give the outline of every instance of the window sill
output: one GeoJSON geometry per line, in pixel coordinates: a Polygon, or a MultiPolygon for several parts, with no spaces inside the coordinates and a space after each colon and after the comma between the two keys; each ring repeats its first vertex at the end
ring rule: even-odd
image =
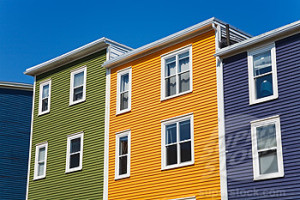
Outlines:
{"type": "Polygon", "coordinates": [[[179,96],[185,95],[186,94],[191,93],[194,91],[192,90],[188,90],[190,91],[186,91],[182,93],[176,94],[175,95],[162,98],[161,97],[161,102],[167,100],[178,97],[179,96]]]}
{"type": "Polygon", "coordinates": [[[161,171],[173,169],[179,168],[183,167],[190,166],[194,165],[194,162],[192,161],[189,162],[180,164],[167,166],[161,169],[161,171]]]}
{"type": "Polygon", "coordinates": [[[78,101],[74,102],[70,102],[69,105],[70,106],[72,106],[86,101],[86,99],[85,99],[78,101]]]}
{"type": "Polygon", "coordinates": [[[284,173],[281,173],[283,174],[277,172],[277,173],[268,174],[264,175],[260,175],[260,176],[254,178],[253,180],[256,181],[265,180],[269,179],[280,178],[284,177],[284,173]]]}
{"type": "Polygon", "coordinates": [[[124,175],[119,177],[115,177],[115,181],[123,179],[130,178],[130,174],[126,175],[124,175]]]}
{"type": "Polygon", "coordinates": [[[131,108],[130,110],[126,110],[122,111],[116,113],[116,116],[121,115],[126,113],[131,112],[131,108]]]}
{"type": "Polygon", "coordinates": [[[37,177],[33,178],[34,181],[41,180],[41,179],[45,179],[47,177],[45,176],[41,177],[37,177]]]}
{"type": "Polygon", "coordinates": [[[40,116],[50,113],[50,110],[47,111],[39,113],[38,112],[38,116],[40,116]]]}
{"type": "Polygon", "coordinates": [[[263,99],[255,100],[250,100],[249,106],[250,105],[254,105],[260,103],[267,102],[273,100],[278,99],[278,95],[272,95],[274,96],[267,97],[261,98],[263,99]]]}
{"type": "Polygon", "coordinates": [[[66,170],[65,173],[66,174],[79,171],[82,171],[82,167],[78,168],[77,168],[66,170]]]}

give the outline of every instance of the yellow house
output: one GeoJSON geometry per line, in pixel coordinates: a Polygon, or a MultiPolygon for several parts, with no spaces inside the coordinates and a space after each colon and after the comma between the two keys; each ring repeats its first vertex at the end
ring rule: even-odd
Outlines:
{"type": "Polygon", "coordinates": [[[227,28],[225,23],[215,18],[211,18],[196,25],[144,46],[104,63],[103,67],[107,68],[106,119],[105,164],[105,175],[104,198],[113,200],[124,199],[132,200],[137,199],[162,199],[166,200],[177,199],[227,199],[225,161],[219,150],[219,135],[221,135],[218,120],[222,116],[218,113],[217,74],[216,59],[214,55],[216,49],[226,45],[225,41],[235,43],[250,37],[245,33],[232,27],[227,28]]]}

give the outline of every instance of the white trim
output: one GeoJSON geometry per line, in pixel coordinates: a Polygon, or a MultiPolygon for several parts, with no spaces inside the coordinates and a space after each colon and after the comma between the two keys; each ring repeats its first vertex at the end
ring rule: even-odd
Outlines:
{"type": "Polygon", "coordinates": [[[115,161],[115,180],[126,178],[130,177],[130,169],[131,145],[131,132],[130,130],[128,131],[123,131],[120,133],[116,135],[116,144],[115,161]],[[128,144],[127,161],[127,173],[125,174],[119,175],[119,155],[119,138],[126,136],[128,137],[128,144]]]}
{"type": "Polygon", "coordinates": [[[75,171],[82,170],[83,156],[83,142],[84,133],[82,132],[78,132],[80,133],[73,134],[67,137],[67,143],[66,160],[66,166],[65,173],[73,172],[75,171]],[[80,152],[80,158],[79,165],[78,167],[70,168],[70,146],[71,140],[76,139],[76,138],[80,138],[80,149],[79,154],[80,152]]]}
{"type": "Polygon", "coordinates": [[[223,58],[228,57],[233,54],[236,54],[251,46],[256,45],[262,42],[273,40],[277,40],[281,38],[290,36],[291,35],[296,34],[300,32],[300,20],[297,21],[292,23],[273,30],[262,34],[255,37],[251,38],[230,46],[223,48],[219,50],[215,53],[215,56],[222,56],[223,58]]]}
{"type": "Polygon", "coordinates": [[[48,142],[42,142],[44,143],[40,143],[36,145],[35,156],[34,172],[34,176],[33,180],[36,180],[41,179],[46,177],[47,160],[48,146],[48,142]],[[45,155],[43,163],[44,161],[44,170],[43,175],[38,176],[38,162],[39,152],[41,148],[45,148],[45,155]]]}
{"type": "Polygon", "coordinates": [[[84,101],[86,100],[86,90],[87,74],[87,67],[85,66],[83,66],[81,67],[71,71],[70,84],[70,90],[69,105],[73,105],[84,101]],[[74,101],[73,102],[74,86],[74,76],[77,74],[82,72],[84,72],[84,76],[83,91],[83,95],[82,99],[81,99],[74,101]]]}
{"type": "Polygon", "coordinates": [[[30,140],[29,149],[28,166],[27,178],[26,193],[26,200],[28,200],[29,192],[29,188],[30,172],[31,159],[32,151],[32,144],[33,128],[34,115],[35,103],[35,98],[36,82],[36,76],[34,76],[33,92],[32,101],[32,106],[31,121],[30,140]]]}
{"type": "Polygon", "coordinates": [[[190,197],[180,198],[173,199],[169,199],[172,200],[196,200],[196,197],[194,196],[190,197]]]}
{"type": "MultiPolygon", "coordinates": [[[[219,136],[218,141],[219,139],[219,161],[220,179],[221,200],[226,200],[228,199],[227,186],[227,179],[226,158],[226,150],[225,129],[225,120],[224,99],[223,77],[223,65],[222,60],[218,57],[216,57],[216,64],[217,86],[217,91],[218,113],[218,132],[219,136]]],[[[216,50],[220,48],[219,46],[221,43],[221,30],[220,26],[216,26],[218,27],[215,27],[215,46],[216,50]]]]}
{"type": "Polygon", "coordinates": [[[173,169],[176,168],[192,165],[194,164],[194,123],[193,114],[186,114],[181,117],[172,118],[168,120],[163,120],[161,123],[161,170],[173,169]],[[172,124],[176,123],[177,123],[177,142],[176,140],[177,146],[177,164],[175,164],[167,166],[166,163],[165,141],[165,129],[166,125],[172,124]],[[184,121],[189,119],[190,121],[190,129],[191,153],[191,161],[183,162],[185,163],[180,163],[180,158],[179,160],[180,155],[179,146],[180,141],[179,140],[179,122],[184,121]]]}
{"type": "Polygon", "coordinates": [[[193,72],[193,66],[192,62],[193,58],[192,53],[192,44],[185,46],[170,52],[166,54],[161,55],[161,101],[162,101],[179,96],[189,93],[191,93],[193,90],[193,75],[192,70],[193,72]],[[179,74],[182,73],[177,70],[179,69],[178,62],[178,55],[185,52],[189,52],[189,70],[190,79],[189,86],[189,90],[183,92],[179,92],[179,74]],[[173,57],[176,56],[176,71],[175,75],[176,79],[176,94],[170,96],[166,96],[165,75],[165,60],[171,57],[173,57]]]}
{"type": "Polygon", "coordinates": [[[105,107],[105,134],[104,153],[104,175],[103,194],[103,200],[107,200],[108,198],[108,182],[109,164],[109,131],[110,113],[110,83],[111,71],[110,69],[106,69],[106,88],[105,107]]]}
{"type": "Polygon", "coordinates": [[[13,89],[18,90],[33,91],[33,85],[31,84],[22,83],[10,82],[0,81],[0,88],[2,88],[13,89]]]}
{"type": "Polygon", "coordinates": [[[251,122],[251,130],[252,148],[253,168],[253,172],[254,180],[262,180],[280,177],[283,177],[284,175],[283,157],[282,152],[281,132],[280,123],[280,118],[277,114],[276,116],[270,117],[264,119],[256,120],[251,122]],[[261,126],[268,125],[270,124],[275,124],[276,137],[276,141],[277,145],[276,148],[278,167],[278,172],[267,174],[263,174],[261,175],[259,171],[259,157],[257,147],[257,143],[256,128],[261,126]]]}
{"type": "Polygon", "coordinates": [[[249,104],[251,105],[271,100],[279,98],[278,97],[278,89],[277,76],[276,57],[276,52],[275,43],[271,43],[263,46],[258,47],[260,48],[255,48],[248,51],[248,76],[249,96],[249,104]],[[258,99],[256,99],[256,90],[253,72],[254,68],[253,63],[253,56],[255,55],[269,50],[271,51],[272,77],[272,81],[273,95],[265,97],[258,99]]]}
{"type": "Polygon", "coordinates": [[[50,112],[51,98],[51,90],[52,80],[50,79],[43,81],[39,83],[39,102],[38,115],[42,115],[50,112]],[[49,85],[48,103],[48,109],[44,111],[42,111],[42,101],[43,87],[47,85],[49,85]]]}
{"type": "Polygon", "coordinates": [[[117,115],[120,114],[127,112],[129,112],[131,109],[131,104],[132,86],[132,68],[130,67],[123,69],[117,72],[117,98],[116,113],[117,115]],[[121,76],[128,73],[129,77],[129,81],[128,96],[128,108],[126,109],[120,110],[120,92],[121,76]]]}

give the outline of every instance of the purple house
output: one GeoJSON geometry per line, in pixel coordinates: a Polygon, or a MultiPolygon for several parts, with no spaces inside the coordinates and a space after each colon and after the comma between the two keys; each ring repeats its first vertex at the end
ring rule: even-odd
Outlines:
{"type": "Polygon", "coordinates": [[[281,199],[300,199],[300,71],[300,20],[282,27],[219,50],[215,54],[219,62],[218,70],[223,73],[219,77],[219,89],[218,94],[221,112],[220,119],[220,143],[221,183],[222,191],[227,191],[226,199],[281,199]]]}

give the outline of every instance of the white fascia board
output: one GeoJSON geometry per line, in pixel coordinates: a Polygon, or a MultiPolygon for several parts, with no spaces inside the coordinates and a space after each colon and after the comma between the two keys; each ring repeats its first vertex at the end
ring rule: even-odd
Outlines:
{"type": "Polygon", "coordinates": [[[110,45],[114,45],[129,51],[133,49],[129,47],[116,42],[107,38],[104,37],[97,40],[83,46],[52,59],[27,69],[24,73],[24,74],[34,76],[56,68],[71,62],[87,56],[91,54],[106,48],[110,45]]]}
{"type": "Polygon", "coordinates": [[[23,90],[33,91],[33,85],[31,84],[20,83],[12,82],[0,82],[0,88],[6,88],[10,89],[23,90]]]}
{"type": "Polygon", "coordinates": [[[252,46],[265,41],[268,42],[273,39],[277,39],[284,36],[288,36],[292,34],[300,33],[300,20],[298,21],[297,21],[287,25],[273,30],[254,37],[224,48],[219,50],[215,53],[215,56],[219,56],[223,58],[224,58],[237,53],[250,47],[251,48],[252,46]]]}

